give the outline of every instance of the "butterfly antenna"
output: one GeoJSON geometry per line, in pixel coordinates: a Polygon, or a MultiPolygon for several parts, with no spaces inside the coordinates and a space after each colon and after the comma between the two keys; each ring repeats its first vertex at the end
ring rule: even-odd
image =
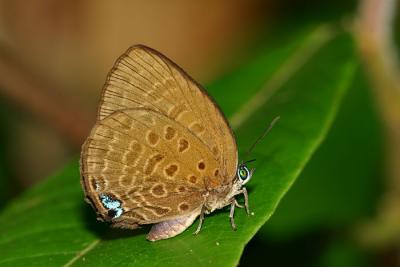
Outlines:
{"type": "Polygon", "coordinates": [[[268,133],[273,127],[275,124],[280,118],[280,116],[278,116],[273,119],[273,120],[269,125],[262,135],[254,142],[247,152],[245,158],[247,158],[250,154],[254,148],[268,133]]]}

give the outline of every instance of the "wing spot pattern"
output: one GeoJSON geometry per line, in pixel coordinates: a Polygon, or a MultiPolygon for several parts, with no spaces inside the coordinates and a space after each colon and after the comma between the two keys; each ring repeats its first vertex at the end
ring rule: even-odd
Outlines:
{"type": "Polygon", "coordinates": [[[187,211],[189,209],[189,205],[185,202],[183,202],[179,204],[178,209],[180,211],[187,211]]]}
{"type": "Polygon", "coordinates": [[[177,173],[178,169],[178,166],[174,164],[173,164],[169,166],[165,169],[165,173],[170,177],[172,177],[177,173]]]}
{"type": "Polygon", "coordinates": [[[186,192],[187,190],[188,189],[184,186],[180,186],[177,188],[177,192],[182,193],[186,192]]]}
{"type": "Polygon", "coordinates": [[[168,140],[172,140],[176,135],[176,130],[169,126],[168,125],[165,129],[165,139],[168,140]]]}
{"type": "Polygon", "coordinates": [[[205,170],[206,166],[204,162],[205,161],[200,161],[198,164],[198,169],[201,170],[205,170]]]}
{"type": "Polygon", "coordinates": [[[151,188],[151,192],[153,196],[158,197],[165,197],[167,194],[167,192],[165,188],[165,185],[161,183],[155,185],[151,188]]]}
{"type": "Polygon", "coordinates": [[[158,164],[164,159],[164,156],[160,154],[156,154],[147,160],[144,170],[144,173],[148,175],[153,173],[153,172],[158,164]]]}
{"type": "Polygon", "coordinates": [[[158,143],[160,138],[159,137],[158,135],[151,131],[147,134],[147,141],[148,141],[150,145],[154,146],[158,144],[156,143],[158,143]]]}
{"type": "Polygon", "coordinates": [[[179,142],[178,147],[178,151],[181,152],[181,153],[186,151],[189,147],[189,142],[185,139],[180,139],[179,142]]]}
{"type": "Polygon", "coordinates": [[[192,174],[189,178],[189,182],[193,184],[196,184],[197,180],[197,177],[193,175],[192,174]]]}

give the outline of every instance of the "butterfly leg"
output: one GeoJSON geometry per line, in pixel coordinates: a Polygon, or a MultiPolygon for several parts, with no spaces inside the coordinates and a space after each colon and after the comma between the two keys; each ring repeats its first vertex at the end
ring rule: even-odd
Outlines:
{"type": "Polygon", "coordinates": [[[246,211],[247,215],[250,215],[248,200],[248,196],[247,189],[243,187],[241,191],[239,192],[243,194],[245,203],[244,204],[246,211]]]}
{"type": "Polygon", "coordinates": [[[237,201],[234,199],[232,199],[230,210],[230,214],[229,216],[231,224],[232,229],[235,230],[237,229],[236,225],[234,221],[234,213],[237,201]]]}
{"type": "Polygon", "coordinates": [[[245,208],[246,210],[247,215],[249,215],[250,214],[248,202],[248,194],[246,188],[243,188],[240,192],[239,190],[239,194],[243,194],[244,195],[244,199],[245,201],[244,205],[239,204],[236,199],[232,200],[235,202],[235,206],[239,208],[245,208]]]}
{"type": "Polygon", "coordinates": [[[239,204],[235,198],[235,206],[239,208],[244,208],[244,205],[239,204]]]}
{"type": "Polygon", "coordinates": [[[202,227],[202,226],[204,219],[205,210],[205,206],[203,206],[200,213],[199,222],[198,226],[195,232],[194,233],[196,236],[199,233],[202,227]]]}

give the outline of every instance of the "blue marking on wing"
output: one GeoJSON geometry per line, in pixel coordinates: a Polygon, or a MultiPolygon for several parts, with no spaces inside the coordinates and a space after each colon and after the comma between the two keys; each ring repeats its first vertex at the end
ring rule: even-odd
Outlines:
{"type": "Polygon", "coordinates": [[[101,194],[99,197],[104,207],[109,210],[110,210],[114,211],[108,214],[114,218],[117,218],[122,215],[123,211],[122,206],[121,208],[121,203],[119,200],[115,199],[114,199],[110,196],[105,194],[101,194]],[[114,215],[111,215],[112,214],[114,215]]]}

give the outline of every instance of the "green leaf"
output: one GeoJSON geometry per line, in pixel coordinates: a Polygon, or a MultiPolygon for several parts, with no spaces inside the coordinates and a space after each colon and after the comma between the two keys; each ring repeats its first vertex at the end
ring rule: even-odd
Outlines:
{"type": "Polygon", "coordinates": [[[370,264],[374,255],[366,257],[368,253],[357,252],[357,246],[351,236],[352,230],[362,219],[375,213],[378,201],[382,196],[382,181],[381,177],[383,153],[383,140],[379,133],[380,124],[377,112],[374,108],[373,95],[362,72],[358,70],[349,89],[342,101],[341,107],[329,132],[325,139],[314,154],[288,193],[284,197],[275,213],[246,247],[242,256],[241,263],[245,266],[252,266],[268,252],[268,261],[270,266],[370,266],[364,262],[358,264],[352,261],[364,257],[370,264]],[[321,258],[321,263],[316,265],[316,260],[321,258]],[[285,255],[293,256],[285,259],[285,255]]]}
{"type": "Polygon", "coordinates": [[[0,265],[23,266],[63,265],[67,266],[86,265],[106,266],[111,265],[146,266],[236,266],[246,243],[250,240],[273,213],[281,199],[291,186],[312,154],[325,136],[339,106],[341,99],[351,80],[356,65],[350,36],[338,33],[330,26],[320,26],[315,30],[273,50],[266,48],[267,52],[215,85],[210,90],[230,118],[237,136],[240,151],[244,151],[262,132],[273,117],[280,115],[281,119],[265,140],[258,145],[253,154],[257,158],[256,173],[248,185],[251,209],[254,215],[246,216],[244,211],[238,209],[235,215],[238,231],[232,231],[226,208],[207,217],[200,234],[194,237],[195,224],[182,234],[172,239],[152,243],[145,240],[146,226],[143,230],[135,231],[109,229],[106,225],[95,220],[94,212],[84,203],[82,191],[79,184],[78,163],[73,163],[58,174],[26,193],[7,207],[0,217],[0,265]]]}
{"type": "Polygon", "coordinates": [[[323,229],[344,227],[357,223],[360,218],[364,218],[375,212],[377,200],[381,197],[382,185],[381,173],[383,169],[383,141],[380,135],[380,124],[377,112],[373,106],[373,99],[364,75],[358,71],[347,95],[327,137],[312,157],[295,184],[284,198],[277,211],[271,219],[260,232],[266,238],[283,240],[290,239],[323,229]]]}

